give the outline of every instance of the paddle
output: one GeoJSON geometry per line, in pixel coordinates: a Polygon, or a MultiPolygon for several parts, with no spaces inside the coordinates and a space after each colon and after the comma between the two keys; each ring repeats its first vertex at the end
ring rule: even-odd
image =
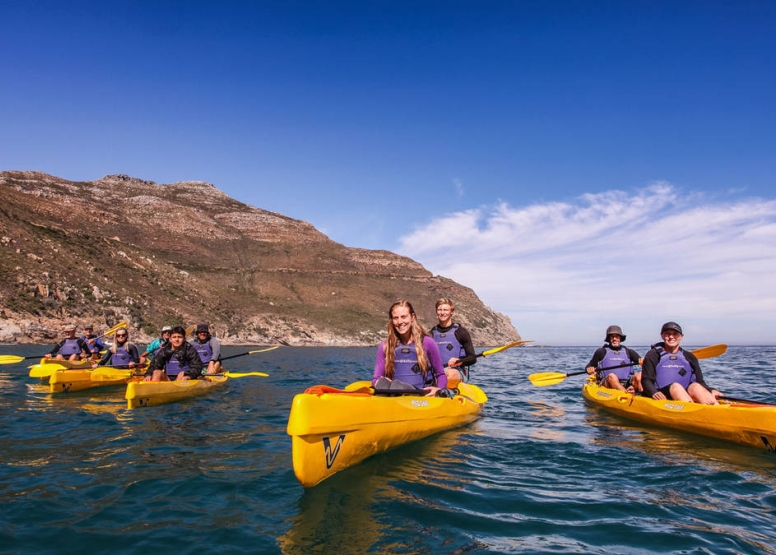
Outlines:
{"type": "Polygon", "coordinates": [[[130,368],[126,365],[116,366],[98,366],[97,368],[93,369],[90,375],[92,381],[107,381],[125,379],[133,376],[136,370],[144,368],[148,366],[148,363],[130,368]]]}
{"type": "Polygon", "coordinates": [[[278,348],[280,346],[278,345],[258,350],[250,351],[234,355],[231,355],[227,357],[219,358],[218,361],[223,361],[244,356],[270,351],[278,348]]]}
{"type": "MultiPolygon", "coordinates": [[[[571,373],[551,372],[534,373],[528,376],[529,379],[534,386],[541,387],[554,385],[563,381],[568,377],[577,375],[586,374],[585,370],[571,373]]],[[[725,353],[727,349],[727,345],[723,344],[718,344],[690,351],[693,354],[699,359],[710,358],[719,356],[725,353]]],[[[602,368],[596,371],[602,371],[619,368],[632,365],[632,363],[624,363],[620,365],[602,368]]]]}
{"type": "Polygon", "coordinates": [[[122,321],[105,331],[99,338],[115,335],[116,332],[120,329],[126,329],[128,324],[126,321],[122,321]]]}
{"type": "Polygon", "coordinates": [[[475,356],[480,357],[487,356],[498,353],[513,347],[517,346],[522,345],[529,342],[533,342],[533,340],[519,340],[499,347],[484,351],[475,356]]]}

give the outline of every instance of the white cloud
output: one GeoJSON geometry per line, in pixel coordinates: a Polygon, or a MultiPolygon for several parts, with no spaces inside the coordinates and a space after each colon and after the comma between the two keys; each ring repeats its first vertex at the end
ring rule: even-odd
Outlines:
{"type": "Polygon", "coordinates": [[[687,345],[714,342],[776,344],[776,288],[773,283],[776,272],[776,200],[736,198],[735,202],[721,202],[698,194],[688,195],[667,183],[660,182],[633,193],[617,191],[583,195],[571,203],[547,203],[514,208],[505,203],[449,214],[402,238],[400,252],[424,264],[431,272],[448,277],[473,288],[487,305],[510,316],[523,337],[551,344],[595,344],[603,340],[602,330],[614,322],[624,326],[630,344],[645,345],[658,340],[658,329],[665,320],[677,320],[684,326],[687,345]]]}

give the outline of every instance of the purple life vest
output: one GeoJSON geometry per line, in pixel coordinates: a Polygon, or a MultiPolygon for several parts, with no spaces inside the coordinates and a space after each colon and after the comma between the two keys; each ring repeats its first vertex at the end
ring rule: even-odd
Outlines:
{"type": "MultiPolygon", "coordinates": [[[[414,344],[408,345],[400,344],[395,348],[394,359],[394,374],[393,378],[417,387],[422,388],[432,383],[424,379],[415,348],[414,344]]],[[[432,377],[433,373],[429,370],[428,375],[432,377]]]]}
{"type": "Polygon", "coordinates": [[[67,338],[64,343],[60,349],[60,353],[65,356],[68,356],[76,354],[80,354],[82,350],[78,338],[67,338]]]}
{"type": "Polygon", "coordinates": [[[213,357],[213,349],[209,339],[205,343],[201,343],[196,339],[192,344],[198,353],[203,364],[207,365],[211,361],[213,357]]]}
{"type": "Polygon", "coordinates": [[[604,357],[598,364],[598,368],[605,368],[625,364],[629,365],[618,368],[602,371],[600,377],[602,381],[610,374],[615,374],[621,380],[628,380],[633,374],[633,366],[626,347],[622,347],[618,350],[614,350],[609,346],[604,346],[606,353],[604,357]]]}
{"type": "Polygon", "coordinates": [[[436,326],[431,330],[431,334],[439,349],[442,360],[445,366],[448,366],[448,361],[452,358],[461,358],[465,355],[465,351],[455,334],[460,325],[454,323],[452,328],[445,332],[440,332],[436,326]]]}
{"type": "Polygon", "coordinates": [[[663,350],[660,353],[660,360],[656,367],[656,388],[661,389],[674,383],[678,383],[686,389],[690,384],[697,381],[691,365],[684,355],[683,351],[680,349],[676,354],[670,354],[663,350]]]}

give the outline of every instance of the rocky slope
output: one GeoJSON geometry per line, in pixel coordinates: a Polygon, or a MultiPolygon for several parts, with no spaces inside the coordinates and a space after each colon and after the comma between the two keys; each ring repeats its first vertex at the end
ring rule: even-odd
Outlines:
{"type": "Polygon", "coordinates": [[[239,203],[208,183],[191,181],[162,185],[122,175],[110,175],[94,182],[73,182],[38,172],[5,171],[0,175],[0,342],[49,342],[60,336],[63,322],[94,323],[97,329],[107,328],[122,320],[130,321],[133,341],[148,341],[164,324],[209,322],[225,344],[263,344],[282,339],[296,345],[374,345],[384,336],[388,306],[399,297],[411,300],[425,325],[434,325],[434,300],[445,295],[456,300],[458,320],[469,328],[477,345],[496,345],[520,338],[508,318],[485,307],[471,289],[429,272],[413,260],[389,252],[349,248],[330,240],[308,223],[239,203]]]}

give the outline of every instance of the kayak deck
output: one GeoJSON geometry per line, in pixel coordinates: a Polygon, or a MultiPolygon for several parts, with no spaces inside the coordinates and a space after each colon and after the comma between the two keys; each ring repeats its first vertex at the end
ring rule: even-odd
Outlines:
{"type": "Polygon", "coordinates": [[[671,400],[658,400],[634,395],[596,385],[594,381],[589,381],[583,385],[582,395],[589,404],[599,407],[613,414],[643,423],[671,428],[763,449],[776,453],[776,405],[741,402],[729,402],[721,401],[719,405],[707,405],[696,403],[671,400]]]}
{"type": "Polygon", "coordinates": [[[229,378],[223,375],[211,375],[196,380],[149,382],[143,381],[140,377],[128,382],[125,396],[128,409],[143,407],[155,406],[211,393],[225,384],[229,378]]]}
{"type": "Polygon", "coordinates": [[[29,366],[29,377],[39,379],[43,382],[49,381],[50,377],[57,371],[71,369],[91,369],[91,362],[87,360],[72,361],[41,358],[39,363],[29,366]]]}
{"type": "Polygon", "coordinates": [[[477,386],[464,383],[459,385],[460,394],[450,398],[415,396],[376,396],[366,387],[359,387],[362,381],[348,387],[346,391],[323,386],[314,387],[294,397],[288,421],[287,432],[292,438],[292,457],[295,476],[304,487],[311,487],[334,474],[358,463],[371,456],[442,431],[465,425],[478,418],[487,397],[477,386]]]}
{"type": "Polygon", "coordinates": [[[127,383],[127,378],[94,380],[92,376],[93,372],[91,368],[87,369],[64,369],[55,371],[49,378],[49,383],[50,393],[54,394],[63,393],[68,393],[100,387],[123,385],[127,383]]]}

